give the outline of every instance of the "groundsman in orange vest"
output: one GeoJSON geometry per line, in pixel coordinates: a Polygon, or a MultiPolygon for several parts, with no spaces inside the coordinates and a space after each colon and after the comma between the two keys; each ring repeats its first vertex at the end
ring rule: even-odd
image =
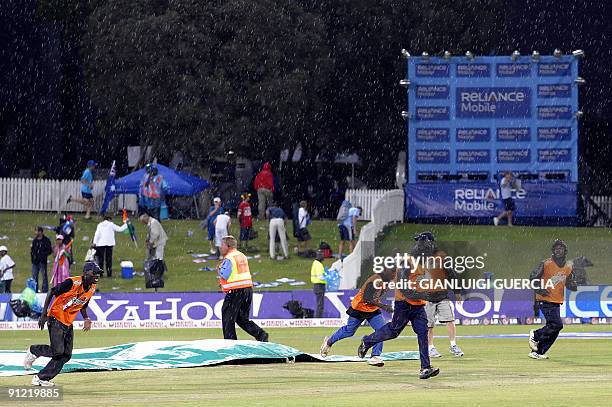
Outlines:
{"type": "Polygon", "coordinates": [[[564,241],[557,239],[552,246],[552,256],[539,264],[532,272],[530,276],[531,280],[539,280],[541,288],[535,289],[535,309],[539,315],[540,310],[546,320],[546,325],[538,330],[531,330],[529,337],[529,346],[532,352],[527,355],[533,359],[548,359],[546,353],[554,343],[559,333],[563,328],[563,323],[560,314],[560,306],[564,301],[565,287],[572,291],[577,291],[577,286],[572,262],[566,260],[568,249],[564,241]]]}
{"type": "Polygon", "coordinates": [[[48,387],[54,385],[50,380],[59,374],[64,364],[71,359],[73,344],[73,323],[78,313],[82,315],[84,320],[83,331],[89,331],[92,323],[87,314],[87,307],[90,300],[96,290],[96,286],[101,270],[95,262],[85,262],[82,277],[70,277],[49,292],[44,303],[42,315],[39,320],[39,326],[42,330],[47,324],[49,332],[50,345],[32,345],[28,350],[23,364],[26,370],[31,368],[35,360],[41,356],[51,358],[49,362],[38,374],[33,377],[32,385],[48,387]]]}
{"type": "Polygon", "coordinates": [[[218,267],[217,271],[221,288],[226,295],[222,307],[222,323],[224,339],[236,340],[237,338],[235,326],[236,324],[257,340],[267,342],[269,335],[249,318],[253,294],[253,286],[247,258],[244,254],[237,250],[237,240],[232,236],[226,236],[221,239],[220,252],[223,258],[218,267]]]}

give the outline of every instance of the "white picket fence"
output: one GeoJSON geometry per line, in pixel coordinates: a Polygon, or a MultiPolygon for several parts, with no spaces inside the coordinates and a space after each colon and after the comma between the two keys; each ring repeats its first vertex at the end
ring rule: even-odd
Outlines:
{"type": "MultiPolygon", "coordinates": [[[[403,221],[404,207],[404,190],[390,190],[388,191],[383,191],[382,195],[373,202],[369,212],[371,221],[361,228],[358,240],[352,253],[343,260],[335,262],[331,267],[341,270],[341,274],[340,289],[355,289],[359,278],[361,274],[362,263],[364,259],[372,258],[375,254],[375,240],[378,234],[383,231],[384,227],[392,223],[398,223],[403,221]]],[[[370,194],[368,190],[348,190],[345,197],[350,200],[353,206],[361,206],[366,212],[366,206],[358,203],[364,202],[369,204],[375,193],[370,194]]]]}
{"type": "MultiPolygon", "coordinates": [[[[79,180],[47,180],[12,178],[0,178],[0,210],[62,212],[84,212],[83,205],[75,202],[66,203],[69,196],[81,198],[80,188],[81,184],[79,180]]],[[[119,208],[125,208],[131,211],[137,210],[137,201],[135,195],[120,195],[110,204],[110,211],[115,211],[119,208]]],[[[103,200],[106,181],[94,181],[94,211],[100,210],[103,200]]]]}
{"type": "Polygon", "coordinates": [[[388,192],[392,190],[376,189],[347,189],[345,193],[345,198],[351,203],[353,207],[361,207],[363,211],[360,218],[362,220],[372,220],[373,211],[377,201],[381,198],[388,192]]]}
{"type": "MultiPolygon", "coordinates": [[[[606,213],[609,218],[612,219],[612,196],[592,196],[593,201],[601,208],[604,213],[606,213]]],[[[587,218],[588,219],[595,215],[597,213],[591,205],[587,204],[586,206],[587,218]]],[[[599,218],[593,226],[597,227],[601,227],[606,226],[606,224],[603,219],[599,218]]]]}

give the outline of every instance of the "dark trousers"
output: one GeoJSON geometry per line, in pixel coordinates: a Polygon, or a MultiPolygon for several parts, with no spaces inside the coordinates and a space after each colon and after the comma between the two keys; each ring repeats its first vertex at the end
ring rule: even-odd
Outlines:
{"type": "Polygon", "coordinates": [[[50,345],[33,345],[29,348],[31,353],[38,357],[42,356],[52,358],[49,362],[38,374],[39,379],[49,381],[59,374],[65,364],[71,359],[73,344],[73,330],[72,326],[66,326],[53,318],[49,318],[48,323],[48,328],[50,340],[50,345]]]}
{"type": "Polygon", "coordinates": [[[242,288],[228,292],[225,297],[222,307],[222,325],[224,338],[233,340],[237,339],[235,324],[259,341],[263,340],[267,336],[265,331],[249,319],[249,315],[251,306],[253,293],[252,288],[242,288]]]}
{"type": "Polygon", "coordinates": [[[6,280],[0,281],[0,293],[12,293],[11,289],[12,281],[14,280],[10,279],[12,280],[6,280]]]}
{"type": "Polygon", "coordinates": [[[106,268],[107,276],[110,277],[112,276],[113,247],[113,246],[96,246],[96,254],[98,265],[103,271],[106,263],[106,268]]]}
{"type": "Polygon", "coordinates": [[[316,309],[314,317],[317,318],[322,318],[324,310],[324,302],[325,298],[326,284],[319,283],[315,283],[313,286],[313,291],[316,297],[316,309]]]}
{"type": "Polygon", "coordinates": [[[539,308],[542,312],[546,320],[546,325],[534,332],[534,340],[538,342],[538,353],[543,355],[548,351],[555,341],[563,327],[563,323],[560,314],[560,304],[551,303],[543,301],[539,301],[538,304],[539,308]]]}
{"type": "Polygon", "coordinates": [[[363,341],[367,349],[371,348],[377,343],[397,338],[410,321],[413,331],[417,334],[421,365],[421,369],[430,367],[430,362],[428,348],[428,340],[427,335],[428,331],[427,322],[427,317],[423,306],[418,306],[412,305],[404,301],[395,301],[393,317],[391,321],[375,332],[363,338],[363,341]]]}
{"type": "Polygon", "coordinates": [[[32,264],[32,277],[36,283],[37,291],[45,293],[48,292],[48,282],[47,267],[47,263],[45,262],[43,263],[38,263],[32,264]],[[39,274],[42,274],[42,290],[39,284],[39,274]]]}

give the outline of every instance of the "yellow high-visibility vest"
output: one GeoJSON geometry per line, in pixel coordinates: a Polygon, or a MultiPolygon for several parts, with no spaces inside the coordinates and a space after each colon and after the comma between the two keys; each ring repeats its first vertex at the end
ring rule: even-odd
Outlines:
{"type": "Polygon", "coordinates": [[[314,260],[311,269],[311,282],[314,284],[327,284],[327,282],[324,278],[324,268],[323,264],[319,261],[318,260],[314,260]]]}
{"type": "Polygon", "coordinates": [[[229,259],[232,265],[232,270],[228,280],[220,279],[221,286],[224,292],[227,292],[235,289],[252,287],[253,285],[249,268],[248,261],[245,255],[239,251],[234,249],[229,252],[225,255],[224,259],[229,259]]]}

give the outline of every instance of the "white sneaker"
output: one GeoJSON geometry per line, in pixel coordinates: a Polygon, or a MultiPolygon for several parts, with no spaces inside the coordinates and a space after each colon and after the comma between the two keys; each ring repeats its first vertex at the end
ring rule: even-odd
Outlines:
{"type": "Polygon", "coordinates": [[[535,336],[535,330],[530,330],[529,335],[529,346],[532,351],[537,352],[538,346],[538,342],[534,340],[535,336]]]}
{"type": "Polygon", "coordinates": [[[324,339],[320,349],[320,354],[323,358],[327,357],[331,348],[330,344],[329,346],[328,343],[329,338],[327,335],[324,339]]]}
{"type": "Polygon", "coordinates": [[[38,358],[33,354],[31,353],[29,349],[28,348],[26,355],[24,359],[23,364],[25,370],[29,370],[32,368],[33,362],[38,358]]]}
{"type": "Polygon", "coordinates": [[[32,380],[31,384],[34,386],[49,387],[54,387],[55,385],[53,382],[42,380],[36,375],[35,375],[32,380]]]}
{"type": "Polygon", "coordinates": [[[383,367],[384,365],[384,361],[378,356],[372,356],[368,361],[368,365],[378,367],[383,367]]]}
{"type": "Polygon", "coordinates": [[[496,226],[500,225],[499,224],[499,219],[497,217],[493,217],[493,224],[496,226]]]}
{"type": "Polygon", "coordinates": [[[459,345],[451,345],[449,349],[451,354],[452,354],[457,357],[460,357],[464,355],[464,352],[457,346],[459,345]]]}
{"type": "Polygon", "coordinates": [[[433,348],[429,349],[429,356],[432,358],[439,358],[443,356],[437,351],[438,350],[434,347],[431,347],[433,348]]]}
{"type": "Polygon", "coordinates": [[[533,359],[540,360],[548,359],[548,356],[539,354],[536,352],[532,352],[528,354],[529,357],[533,359]]]}

